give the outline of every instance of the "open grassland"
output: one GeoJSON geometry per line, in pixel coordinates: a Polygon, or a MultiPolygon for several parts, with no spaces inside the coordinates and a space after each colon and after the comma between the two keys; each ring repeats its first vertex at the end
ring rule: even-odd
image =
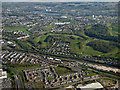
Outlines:
{"type": "Polygon", "coordinates": [[[18,31],[23,31],[29,34],[30,34],[30,32],[26,30],[30,28],[28,27],[16,26],[15,27],[11,26],[10,27],[6,26],[5,29],[5,30],[18,31]]]}
{"type": "MultiPolygon", "coordinates": [[[[54,43],[56,39],[58,43],[60,39],[61,40],[64,42],[69,42],[70,44],[70,49],[72,53],[75,53],[81,56],[86,54],[89,55],[102,56],[113,57],[117,57],[117,55],[119,48],[117,47],[115,47],[112,51],[105,53],[102,52],[94,49],[93,47],[87,45],[88,43],[96,40],[100,40],[104,42],[110,42],[112,41],[100,39],[95,37],[91,37],[85,34],[85,30],[83,29],[78,30],[77,32],[75,31],[74,33],[70,34],[70,32],[61,32],[55,33],[57,32],[50,33],[51,28],[56,27],[53,23],[51,26],[45,27],[39,27],[39,26],[35,28],[40,28],[45,30],[46,33],[45,34],[33,35],[32,36],[33,38],[31,39],[33,42],[35,46],[33,47],[40,49],[49,49],[53,43],[54,43]],[[51,39],[49,40],[54,39],[52,42],[46,41],[45,42],[46,38],[51,39]],[[52,37],[49,37],[50,36],[52,37]]],[[[24,42],[24,40],[22,41],[16,42],[16,48],[14,49],[18,49],[22,50],[26,48],[27,49],[32,49],[31,46],[32,48],[32,43],[31,43],[27,41],[24,42]]],[[[118,29],[116,25],[112,26],[111,24],[107,24],[108,30],[108,34],[109,32],[111,36],[117,36],[118,34],[118,29]]],[[[29,29],[29,27],[22,27],[18,26],[14,27],[10,27],[6,26],[5,29],[8,30],[19,31],[23,31],[27,33],[31,33],[26,30],[29,29]]],[[[91,29],[92,27],[92,25],[90,25],[83,28],[87,29],[91,29]]],[[[29,38],[28,39],[29,41],[29,38]]]]}
{"type": "Polygon", "coordinates": [[[36,88],[44,88],[44,83],[42,82],[36,82],[34,83],[35,87],[36,88]]]}
{"type": "Polygon", "coordinates": [[[70,68],[61,66],[59,66],[55,67],[56,74],[57,73],[60,77],[61,75],[65,75],[76,72],[74,70],[73,72],[70,68]]]}
{"type": "MultiPolygon", "coordinates": [[[[46,38],[46,37],[50,35],[54,37],[59,36],[56,38],[62,39],[62,40],[70,42],[70,48],[72,52],[80,55],[86,55],[84,54],[90,55],[105,56],[110,56],[114,57],[117,52],[118,52],[118,48],[117,47],[113,50],[112,51],[107,53],[103,53],[99,51],[95,50],[91,47],[86,45],[88,43],[95,40],[100,40],[98,39],[94,39],[90,37],[86,40],[85,40],[81,37],[80,36],[72,35],[58,34],[54,34],[50,33],[46,35],[41,35],[35,38],[34,39],[35,42],[37,42],[41,41],[42,42],[41,47],[45,48],[50,45],[49,44],[48,42],[44,42],[44,41],[46,38]],[[72,36],[74,39],[71,39],[68,37],[72,36]],[[78,44],[79,42],[80,44],[81,45],[78,44]],[[78,39],[79,38],[81,39],[78,39]]],[[[110,41],[103,40],[101,41],[108,42],[110,41]]]]}

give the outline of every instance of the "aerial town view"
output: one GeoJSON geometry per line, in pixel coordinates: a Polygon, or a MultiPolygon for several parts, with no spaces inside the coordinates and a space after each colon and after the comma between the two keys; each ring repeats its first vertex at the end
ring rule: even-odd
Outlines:
{"type": "Polygon", "coordinates": [[[4,88],[6,89],[16,90],[20,89],[24,90],[28,89],[32,90],[41,89],[56,89],[60,90],[64,88],[64,90],[89,90],[87,89],[94,90],[119,90],[120,86],[120,50],[119,35],[120,35],[118,22],[119,22],[118,15],[119,17],[119,2],[78,2],[79,0],[76,2],[71,2],[5,2],[1,2],[1,17],[0,15],[1,22],[0,47],[1,45],[0,58],[0,89],[4,88]]]}

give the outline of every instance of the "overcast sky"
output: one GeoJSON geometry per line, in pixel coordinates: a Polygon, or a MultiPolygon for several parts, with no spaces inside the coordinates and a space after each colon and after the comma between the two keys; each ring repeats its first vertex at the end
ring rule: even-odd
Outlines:
{"type": "MultiPolygon", "coordinates": [[[[82,1],[87,2],[89,2],[87,1],[92,2],[119,2],[120,0],[2,0],[3,3],[4,2],[74,2],[79,1],[84,2],[82,1]]],[[[1,1],[1,0],[0,0],[0,1],[1,1]]]]}

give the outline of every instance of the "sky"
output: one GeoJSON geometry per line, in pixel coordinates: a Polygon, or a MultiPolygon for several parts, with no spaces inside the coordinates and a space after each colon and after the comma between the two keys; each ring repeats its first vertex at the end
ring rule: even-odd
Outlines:
{"type": "MultiPolygon", "coordinates": [[[[2,0],[3,3],[4,2],[78,2],[76,1],[81,2],[79,1],[84,2],[119,2],[120,0],[2,0]]],[[[1,0],[0,0],[0,1],[1,1],[1,0]]]]}

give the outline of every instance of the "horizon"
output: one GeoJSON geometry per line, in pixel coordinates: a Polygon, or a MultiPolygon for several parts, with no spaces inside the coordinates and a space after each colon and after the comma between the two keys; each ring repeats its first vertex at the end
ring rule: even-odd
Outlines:
{"type": "Polygon", "coordinates": [[[43,0],[45,1],[41,0],[3,0],[0,2],[119,2],[119,0],[43,0]]]}

